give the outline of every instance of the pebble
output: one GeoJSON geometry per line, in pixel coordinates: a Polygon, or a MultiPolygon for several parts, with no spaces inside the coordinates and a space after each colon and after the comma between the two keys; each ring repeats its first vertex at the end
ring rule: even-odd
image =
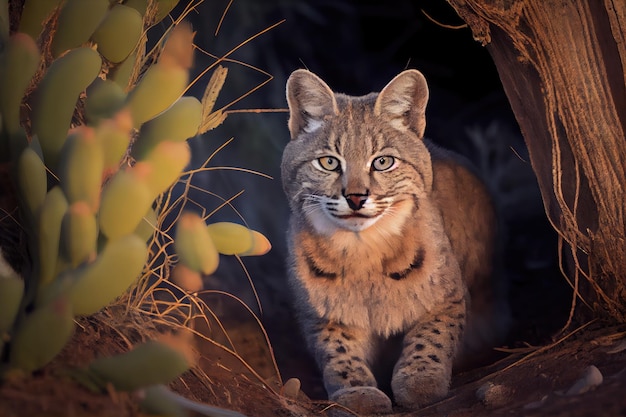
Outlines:
{"type": "Polygon", "coordinates": [[[491,382],[487,382],[477,389],[476,394],[477,399],[487,406],[490,407],[498,407],[506,404],[510,396],[511,390],[507,386],[499,384],[495,384],[491,382]]]}
{"type": "Polygon", "coordinates": [[[299,393],[301,388],[301,381],[297,378],[289,378],[284,384],[282,388],[282,394],[286,397],[292,399],[297,399],[299,393]]]}
{"type": "Polygon", "coordinates": [[[569,396],[582,394],[591,390],[602,384],[603,380],[603,375],[596,366],[592,365],[584,370],[582,375],[565,393],[565,395],[569,396]]]}

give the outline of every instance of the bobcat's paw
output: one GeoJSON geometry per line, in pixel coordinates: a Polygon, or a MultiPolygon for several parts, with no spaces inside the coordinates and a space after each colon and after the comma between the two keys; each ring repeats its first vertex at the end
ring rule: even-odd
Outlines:
{"type": "Polygon", "coordinates": [[[426,376],[417,374],[418,375],[394,375],[391,385],[396,403],[401,406],[412,409],[416,409],[422,406],[428,405],[444,398],[447,394],[449,390],[449,380],[443,377],[426,376]]]}
{"type": "MultiPolygon", "coordinates": [[[[358,387],[344,388],[334,392],[329,399],[359,414],[365,415],[380,414],[390,414],[392,411],[392,403],[388,396],[380,390],[374,387],[365,386],[367,387],[358,387]]],[[[330,410],[333,417],[353,415],[343,411],[340,407],[335,407],[330,410]]]]}

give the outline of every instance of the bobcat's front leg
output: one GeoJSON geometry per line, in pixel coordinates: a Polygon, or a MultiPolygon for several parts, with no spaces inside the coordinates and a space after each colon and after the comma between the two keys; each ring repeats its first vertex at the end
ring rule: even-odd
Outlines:
{"type": "Polygon", "coordinates": [[[346,326],[330,322],[317,322],[309,343],[313,344],[314,353],[318,364],[323,374],[324,384],[330,400],[338,403],[354,411],[364,414],[378,414],[391,413],[392,409],[391,401],[388,396],[378,389],[376,380],[370,368],[374,348],[371,334],[363,329],[346,326]]]}
{"type": "Polygon", "coordinates": [[[461,339],[466,318],[465,301],[464,295],[451,300],[445,310],[418,323],[407,332],[403,341],[403,348],[399,359],[394,368],[391,384],[395,400],[399,405],[413,409],[429,404],[441,399],[447,395],[451,379],[453,361],[461,343],[461,339]]]}

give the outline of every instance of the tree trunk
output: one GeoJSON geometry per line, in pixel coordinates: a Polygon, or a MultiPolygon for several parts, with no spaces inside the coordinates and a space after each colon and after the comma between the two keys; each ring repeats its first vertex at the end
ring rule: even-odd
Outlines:
{"type": "Polygon", "coordinates": [[[568,278],[579,297],[591,310],[594,316],[606,317],[619,322],[626,322],[626,221],[625,217],[626,157],[626,2],[622,0],[449,0],[460,16],[468,23],[476,39],[486,45],[493,58],[528,147],[532,165],[537,175],[547,215],[566,245],[565,253],[568,278]]]}

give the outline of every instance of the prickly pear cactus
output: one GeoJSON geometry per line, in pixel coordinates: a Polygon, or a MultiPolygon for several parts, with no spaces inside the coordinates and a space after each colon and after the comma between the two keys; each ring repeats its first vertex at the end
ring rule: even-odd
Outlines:
{"type": "MultiPolygon", "coordinates": [[[[177,1],[139,0],[74,0],[56,1],[26,0],[17,32],[8,34],[8,26],[0,31],[0,160],[11,164],[14,183],[18,193],[22,227],[27,230],[32,265],[26,277],[4,271],[0,277],[0,359],[0,372],[34,371],[52,360],[73,335],[75,317],[94,314],[128,292],[138,281],[154,273],[159,256],[151,250],[155,235],[169,233],[160,229],[160,212],[168,208],[164,197],[180,179],[191,159],[187,139],[212,129],[224,119],[224,114],[211,111],[215,101],[216,83],[222,86],[226,71],[219,69],[219,80],[210,82],[203,100],[184,96],[193,59],[193,32],[185,22],[174,22],[154,52],[146,54],[146,32],[175,8],[177,1]]],[[[181,213],[173,241],[180,262],[167,264],[165,269],[176,266],[195,277],[193,292],[201,288],[201,276],[216,271],[220,253],[227,255],[260,255],[271,249],[268,240],[260,233],[232,223],[206,224],[207,219],[191,212],[181,213]]],[[[192,364],[176,350],[152,342],[129,356],[96,361],[88,370],[103,386],[111,382],[120,389],[135,389],[145,383],[152,385],[169,382],[192,364]],[[133,374],[145,378],[131,381],[124,372],[130,362],[133,374]],[[169,364],[161,369],[155,363],[169,364]]],[[[8,16],[6,1],[0,1],[0,16],[8,16]]]]}

